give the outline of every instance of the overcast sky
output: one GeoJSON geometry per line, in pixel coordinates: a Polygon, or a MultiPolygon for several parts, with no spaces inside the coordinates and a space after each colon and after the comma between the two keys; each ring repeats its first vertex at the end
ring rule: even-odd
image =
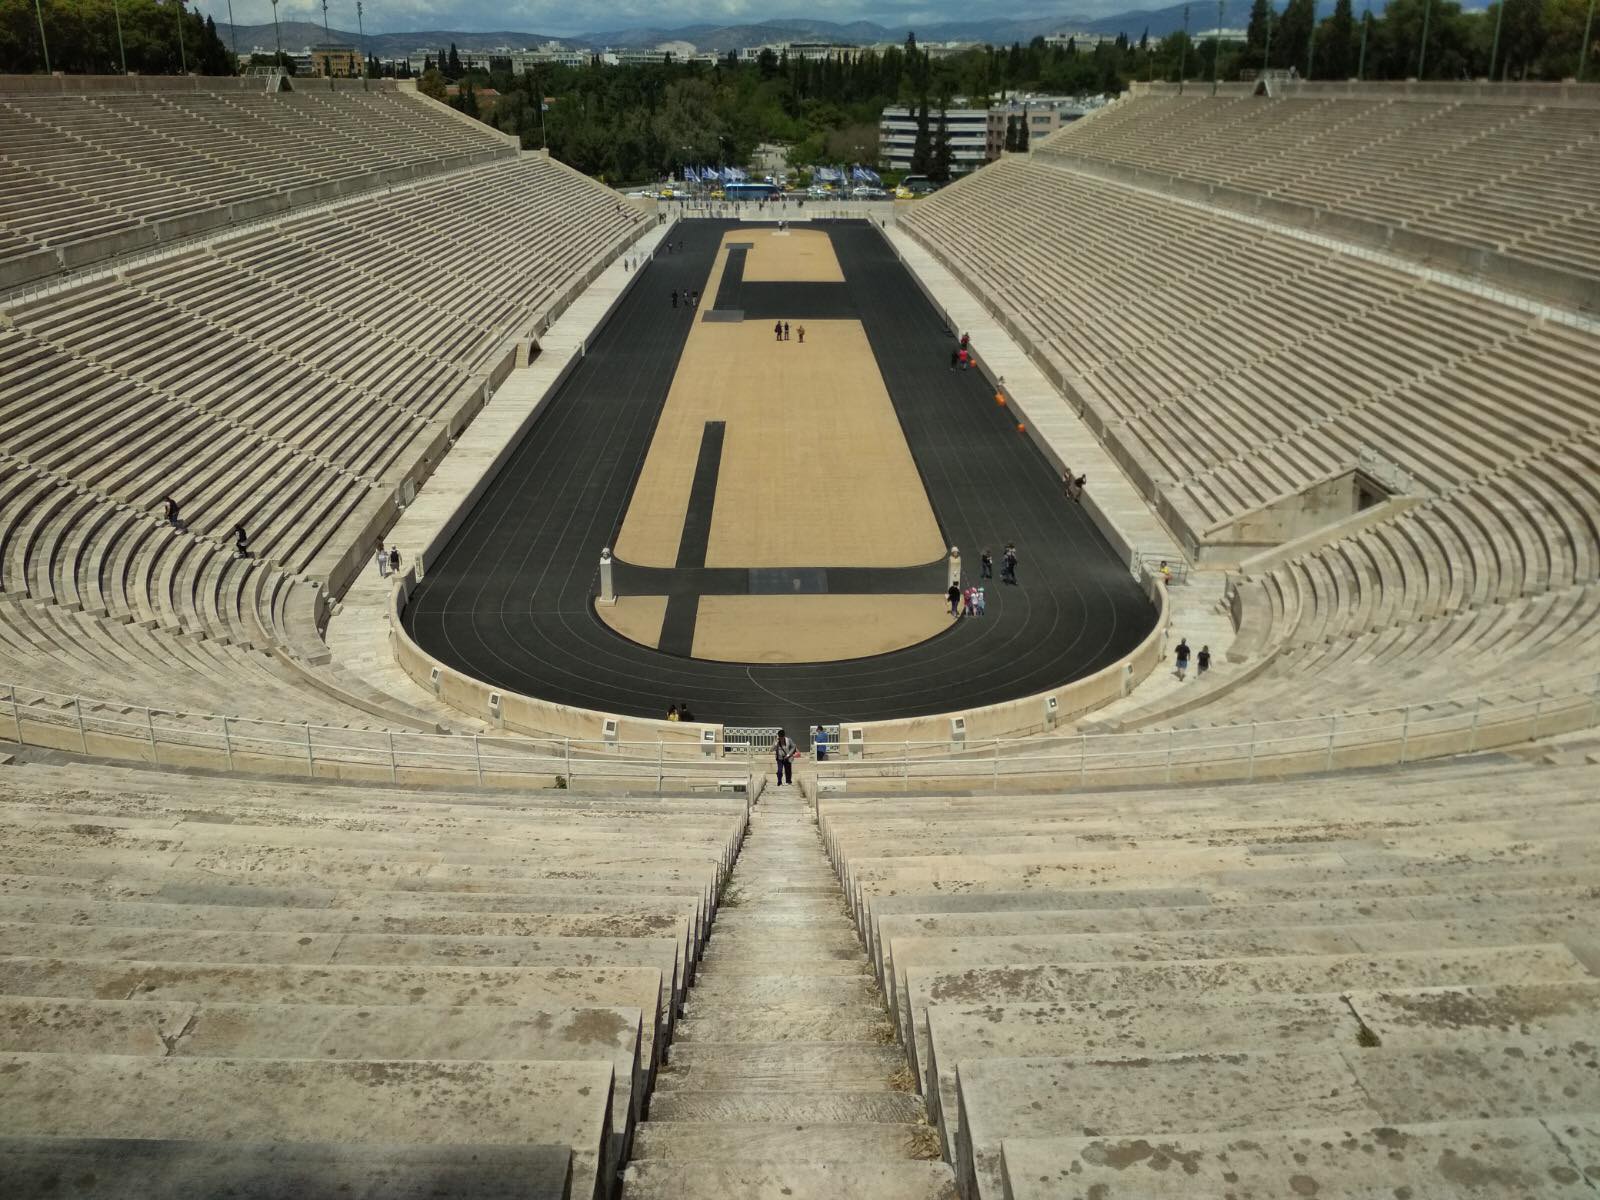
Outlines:
{"type": "MultiPolygon", "coordinates": [[[[742,24],[795,16],[843,23],[865,19],[889,26],[928,24],[941,21],[1024,17],[1034,13],[1096,16],[1142,7],[1162,7],[1168,0],[1155,0],[1147,5],[1127,0],[1085,0],[1081,3],[1029,5],[999,0],[606,0],[601,4],[570,0],[364,0],[363,22],[369,33],[429,29],[493,30],[511,29],[562,35],[639,26],[668,27],[699,23],[742,24]]],[[[269,24],[273,18],[269,0],[233,0],[234,19],[240,24],[269,24]]],[[[279,0],[278,19],[322,21],[321,0],[279,0]]],[[[328,22],[335,28],[356,29],[355,0],[328,0],[328,22]]],[[[226,22],[227,0],[197,0],[195,7],[226,22]]]]}

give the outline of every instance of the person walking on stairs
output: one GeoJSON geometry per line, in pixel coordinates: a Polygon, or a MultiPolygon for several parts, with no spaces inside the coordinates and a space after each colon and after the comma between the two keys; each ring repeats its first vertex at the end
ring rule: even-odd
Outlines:
{"type": "Polygon", "coordinates": [[[178,502],[169,494],[163,499],[164,513],[164,520],[175,529],[180,527],[178,502]]]}
{"type": "Polygon", "coordinates": [[[797,751],[797,747],[783,729],[778,729],[774,747],[777,773],[777,786],[792,784],[792,761],[797,751]]]}
{"type": "Polygon", "coordinates": [[[1208,645],[1203,645],[1196,656],[1197,674],[1197,679],[1204,676],[1208,671],[1210,667],[1211,655],[1208,645]]]}
{"type": "Polygon", "coordinates": [[[397,546],[390,548],[389,557],[390,574],[394,575],[398,575],[400,569],[401,557],[397,546]]]}
{"type": "Polygon", "coordinates": [[[1179,681],[1183,681],[1186,676],[1191,655],[1191,651],[1185,639],[1181,639],[1175,651],[1175,674],[1179,681]]]}
{"type": "Polygon", "coordinates": [[[249,536],[244,526],[241,522],[236,527],[234,531],[236,554],[240,557],[246,558],[250,557],[249,536]]]}
{"type": "Polygon", "coordinates": [[[380,578],[386,578],[389,572],[388,569],[389,561],[388,552],[380,541],[377,546],[376,555],[376,559],[380,575],[380,578]]]}

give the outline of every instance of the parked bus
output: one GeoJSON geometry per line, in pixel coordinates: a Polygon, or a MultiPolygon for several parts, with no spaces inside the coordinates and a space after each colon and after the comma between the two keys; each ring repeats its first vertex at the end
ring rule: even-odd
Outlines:
{"type": "Polygon", "coordinates": [[[735,182],[724,185],[723,191],[727,200],[753,200],[762,201],[776,199],[781,193],[777,185],[769,182],[735,182]]]}

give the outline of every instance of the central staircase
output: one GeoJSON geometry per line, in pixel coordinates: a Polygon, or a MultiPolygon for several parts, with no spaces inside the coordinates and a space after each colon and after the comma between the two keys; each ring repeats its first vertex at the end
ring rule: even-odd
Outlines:
{"type": "Polygon", "coordinates": [[[835,1200],[956,1200],[954,1180],[911,1078],[839,887],[824,855],[810,808],[797,788],[770,789],[752,811],[750,829],[724,895],[665,1068],[659,1072],[647,1121],[639,1127],[624,1185],[624,1200],[663,1200],[699,1196],[744,1200],[828,1198],[835,1200]]]}

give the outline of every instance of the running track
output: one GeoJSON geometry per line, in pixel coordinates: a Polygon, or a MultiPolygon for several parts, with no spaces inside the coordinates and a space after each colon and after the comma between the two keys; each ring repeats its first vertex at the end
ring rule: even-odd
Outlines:
{"type": "MultiPolygon", "coordinates": [[[[1019,547],[1021,586],[988,585],[987,618],[960,621],[928,642],[888,654],[830,664],[748,665],[701,661],[649,649],[613,633],[594,615],[598,555],[617,535],[689,328],[690,314],[670,306],[669,292],[700,288],[702,319],[711,306],[706,279],[728,221],[694,220],[678,224],[685,251],[655,258],[412,595],[403,619],[414,640],[436,658],[495,687],[610,713],[659,718],[670,704],[690,704],[698,721],[742,725],[783,725],[794,733],[820,722],[886,719],[973,707],[1026,696],[1091,673],[1129,652],[1154,625],[1154,609],[1082,510],[1063,497],[1054,471],[976,373],[948,370],[952,337],[876,228],[864,222],[825,223],[846,278],[844,285],[745,284],[741,301],[750,320],[855,315],[862,320],[947,543],[961,546],[969,576],[984,545],[998,555],[1009,539],[1019,547]]],[[[900,590],[890,573],[829,573],[836,590],[900,590]]],[[[771,466],[807,487],[806,463],[783,461],[775,448],[771,466]]],[[[622,569],[618,590],[641,593],[622,569]]],[[[658,577],[648,591],[671,590],[658,577]]]]}

